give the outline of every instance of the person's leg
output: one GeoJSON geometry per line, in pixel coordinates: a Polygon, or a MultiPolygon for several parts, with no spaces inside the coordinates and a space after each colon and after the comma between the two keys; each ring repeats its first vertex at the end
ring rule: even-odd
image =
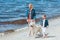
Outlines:
{"type": "Polygon", "coordinates": [[[30,26],[32,25],[34,27],[30,27],[31,31],[31,33],[34,37],[34,30],[35,22],[32,20],[31,19],[30,26]]]}
{"type": "Polygon", "coordinates": [[[32,36],[34,36],[34,29],[32,27],[31,32],[32,36]]]}
{"type": "Polygon", "coordinates": [[[28,28],[30,29],[29,36],[34,36],[34,28],[32,27],[28,28]]]}
{"type": "Polygon", "coordinates": [[[35,34],[34,29],[35,21],[34,21],[30,20],[32,21],[28,24],[29,26],[30,31],[29,29],[29,35],[33,35],[34,37],[34,32],[35,34]],[[33,25],[33,27],[30,26],[33,25]]]}
{"type": "Polygon", "coordinates": [[[45,37],[45,33],[43,32],[42,31],[43,37],[45,37]]]}
{"type": "Polygon", "coordinates": [[[30,23],[28,22],[29,34],[30,37],[31,35],[30,23]]]}
{"type": "Polygon", "coordinates": [[[31,31],[29,31],[29,36],[31,36],[31,31]]]}
{"type": "Polygon", "coordinates": [[[45,36],[45,30],[47,30],[43,27],[42,28],[42,32],[44,38],[45,36]]]}
{"type": "Polygon", "coordinates": [[[45,38],[47,38],[48,33],[47,32],[47,28],[45,28],[45,38]]]}
{"type": "Polygon", "coordinates": [[[32,36],[33,34],[33,27],[30,26],[33,24],[29,23],[29,36],[32,36]]]}
{"type": "Polygon", "coordinates": [[[43,33],[42,31],[43,35],[44,36],[42,37],[47,38],[47,31],[46,33],[47,29],[45,26],[43,29],[43,33]]]}

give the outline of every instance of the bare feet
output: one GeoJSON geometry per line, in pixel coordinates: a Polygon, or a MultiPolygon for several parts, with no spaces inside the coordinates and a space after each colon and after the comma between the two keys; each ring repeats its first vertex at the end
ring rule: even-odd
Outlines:
{"type": "Polygon", "coordinates": [[[49,34],[44,34],[46,35],[42,37],[45,38],[49,37],[47,35],[49,34]]]}

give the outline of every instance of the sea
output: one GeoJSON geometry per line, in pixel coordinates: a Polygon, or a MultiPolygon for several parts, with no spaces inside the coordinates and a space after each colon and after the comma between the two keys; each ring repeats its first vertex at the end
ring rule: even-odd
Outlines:
{"type": "MultiPolygon", "coordinates": [[[[28,7],[28,6],[30,2],[33,6],[36,12],[36,18],[40,18],[43,14],[46,14],[48,18],[55,17],[53,16],[58,16],[59,15],[60,17],[60,0],[0,0],[0,22],[8,22],[9,21],[10,22],[18,20],[24,19],[28,18],[26,17],[26,13],[29,8],[28,7]]],[[[27,26],[27,24],[22,25],[20,24],[0,24],[0,32],[2,32],[13,29],[13,30],[18,29],[19,29],[23,28],[27,26]]]]}

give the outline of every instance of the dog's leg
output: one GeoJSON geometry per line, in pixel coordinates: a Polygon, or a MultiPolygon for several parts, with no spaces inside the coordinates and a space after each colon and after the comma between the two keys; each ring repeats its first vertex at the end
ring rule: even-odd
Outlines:
{"type": "Polygon", "coordinates": [[[35,29],[34,36],[36,36],[38,31],[36,30],[35,29]]]}
{"type": "Polygon", "coordinates": [[[29,36],[31,36],[31,30],[29,33],[29,36]]]}
{"type": "Polygon", "coordinates": [[[33,32],[33,37],[35,34],[35,32],[33,32]]]}

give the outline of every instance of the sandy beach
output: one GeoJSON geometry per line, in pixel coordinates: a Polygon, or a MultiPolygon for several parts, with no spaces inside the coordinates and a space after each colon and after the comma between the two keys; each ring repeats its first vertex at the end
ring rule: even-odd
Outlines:
{"type": "Polygon", "coordinates": [[[36,37],[29,37],[28,34],[28,28],[23,30],[24,29],[20,30],[19,29],[17,30],[14,31],[16,32],[6,33],[4,35],[0,35],[0,40],[60,40],[60,30],[59,32],[60,28],[60,17],[56,17],[58,18],[50,19],[49,22],[49,26],[47,31],[48,33],[48,38],[44,38],[38,37],[34,38],[36,37]],[[19,31],[18,32],[18,30],[19,30],[19,31]]]}

